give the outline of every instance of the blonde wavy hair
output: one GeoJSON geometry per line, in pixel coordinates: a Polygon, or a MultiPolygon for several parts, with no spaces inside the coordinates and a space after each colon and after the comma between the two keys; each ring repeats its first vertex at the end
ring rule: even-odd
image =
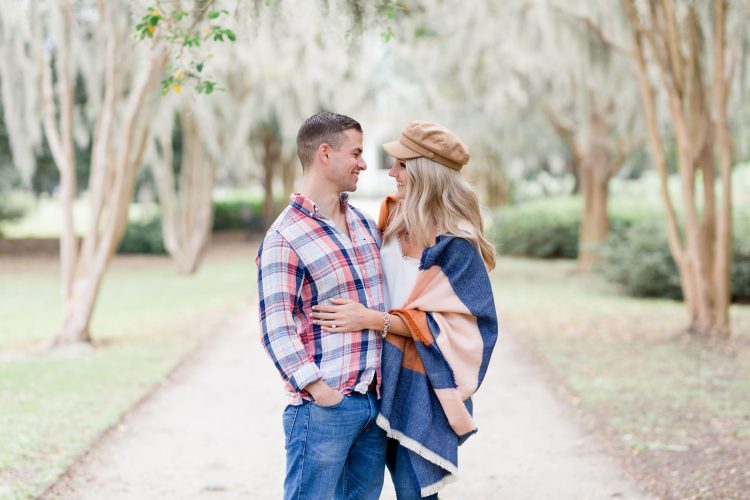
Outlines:
{"type": "Polygon", "coordinates": [[[427,247],[432,244],[432,228],[436,228],[437,234],[459,237],[470,241],[480,253],[486,268],[491,271],[495,266],[495,248],[484,236],[484,230],[478,198],[472,186],[461,176],[459,171],[444,166],[425,157],[419,157],[405,161],[408,179],[404,200],[400,201],[392,212],[383,238],[385,242],[402,233],[406,234],[410,239],[427,247]]]}

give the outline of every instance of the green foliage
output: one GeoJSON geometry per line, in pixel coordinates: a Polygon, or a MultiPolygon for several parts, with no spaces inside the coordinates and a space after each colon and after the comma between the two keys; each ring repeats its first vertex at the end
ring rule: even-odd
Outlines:
{"type": "MultiPolygon", "coordinates": [[[[636,200],[615,199],[610,207],[610,237],[602,249],[602,260],[598,269],[607,279],[622,286],[626,293],[636,296],[659,297],[681,299],[682,295],[678,272],[668,246],[664,217],[656,207],[636,200]]],[[[556,258],[575,259],[578,252],[578,236],[581,217],[581,199],[567,197],[563,198],[547,198],[499,209],[493,215],[493,226],[489,233],[500,254],[538,258],[556,258]]],[[[734,224],[733,266],[732,271],[732,297],[735,302],[750,302],[750,217],[737,217],[734,224]]]]}
{"type": "Polygon", "coordinates": [[[127,227],[125,234],[117,252],[124,254],[165,254],[166,252],[163,241],[161,218],[158,216],[142,221],[130,221],[127,227]]]}
{"type": "Polygon", "coordinates": [[[665,297],[679,300],[682,296],[678,271],[669,251],[663,220],[644,220],[635,224],[624,232],[611,234],[603,249],[600,270],[607,279],[621,285],[627,293],[637,296],[665,297]]]}
{"type": "MultiPolygon", "coordinates": [[[[243,230],[253,233],[262,233],[266,228],[262,216],[262,199],[234,199],[214,201],[213,209],[214,213],[213,232],[229,230],[243,230]]],[[[117,253],[126,254],[166,254],[163,240],[161,218],[157,215],[147,219],[136,221],[130,221],[122,241],[117,253]]]]}
{"type": "Polygon", "coordinates": [[[732,287],[733,301],[738,302],[750,302],[750,216],[739,217],[734,227],[733,265],[732,268],[732,287]]]}
{"type": "MultiPolygon", "coordinates": [[[[621,285],[627,293],[636,296],[645,296],[681,299],[682,295],[678,271],[670,252],[667,239],[666,225],[663,219],[642,219],[623,232],[612,234],[605,245],[602,254],[603,258],[599,268],[606,278],[621,285]]],[[[732,297],[735,302],[750,302],[750,220],[738,218],[735,222],[735,230],[733,246],[732,297]]]]}
{"type": "Polygon", "coordinates": [[[576,258],[578,250],[578,232],[581,209],[580,201],[572,198],[556,198],[542,200],[501,208],[494,213],[492,229],[489,234],[501,254],[539,258],[576,258]]]}
{"type": "Polygon", "coordinates": [[[245,230],[255,232],[261,232],[265,229],[261,214],[262,210],[262,202],[259,198],[255,200],[223,200],[214,202],[214,216],[213,231],[232,230],[245,230]]]}
{"type": "Polygon", "coordinates": [[[150,39],[160,33],[162,38],[177,47],[174,59],[179,62],[178,67],[170,69],[170,75],[161,80],[162,95],[168,94],[170,90],[180,94],[183,85],[188,81],[193,83],[195,89],[198,93],[210,94],[217,90],[225,90],[203,72],[208,56],[195,58],[189,53],[200,48],[205,41],[222,42],[226,40],[232,42],[236,41],[236,35],[233,30],[214,23],[201,29],[201,20],[205,16],[209,21],[216,22],[223,16],[229,16],[228,10],[208,10],[217,1],[209,0],[200,8],[191,13],[176,7],[168,14],[153,6],[147,8],[147,12],[136,26],[132,37],[138,40],[150,39]]]}

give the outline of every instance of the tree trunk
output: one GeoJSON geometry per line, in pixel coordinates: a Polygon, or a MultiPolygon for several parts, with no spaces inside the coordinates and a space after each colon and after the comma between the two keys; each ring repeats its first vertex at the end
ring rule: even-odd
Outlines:
{"type": "Polygon", "coordinates": [[[281,171],[283,188],[285,196],[291,195],[294,191],[298,167],[294,157],[284,154],[281,160],[282,167],[281,171]]]}
{"type": "Polygon", "coordinates": [[[167,252],[172,256],[180,273],[191,274],[196,271],[210,239],[213,217],[212,195],[215,177],[215,162],[205,149],[195,116],[188,110],[183,110],[180,114],[182,126],[183,140],[182,160],[179,186],[174,185],[173,164],[174,152],[170,133],[163,134],[159,140],[161,148],[161,161],[154,165],[155,174],[162,214],[162,232],[167,252]]]}
{"type": "Polygon", "coordinates": [[[502,166],[498,164],[488,165],[488,170],[483,180],[486,197],[486,202],[489,207],[495,207],[508,205],[511,201],[511,186],[509,181],[502,166]]]}
{"type": "Polygon", "coordinates": [[[706,38],[701,31],[696,6],[690,5],[684,22],[678,24],[672,2],[664,1],[650,10],[650,26],[640,17],[635,0],[622,0],[632,25],[634,63],[637,69],[649,132],[650,148],[660,175],[663,198],[667,209],[670,250],[677,264],[690,319],[689,332],[703,336],[729,336],[729,316],[731,249],[731,174],[733,151],[727,116],[727,104],[731,72],[726,72],[725,26],[727,1],[719,0],[714,1],[713,49],[714,53],[713,108],[708,97],[709,91],[701,61],[706,38]],[[646,67],[644,41],[648,43],[668,99],[670,115],[678,148],[678,170],[683,201],[684,223],[681,232],[667,185],[668,172],[656,118],[657,114],[653,91],[646,67]],[[714,187],[714,135],[718,146],[722,186],[722,199],[719,212],[714,187]],[[703,174],[703,192],[702,215],[698,209],[695,185],[698,170],[703,174]],[[685,33],[679,34],[681,25],[685,33]]]}
{"type": "Polygon", "coordinates": [[[570,157],[566,165],[567,170],[574,178],[574,185],[571,194],[578,194],[582,188],[582,172],[583,164],[582,154],[576,142],[576,128],[572,123],[568,123],[555,113],[551,106],[544,104],[543,110],[548,120],[569,151],[570,157]]]}
{"type": "MultiPolygon", "coordinates": [[[[101,285],[109,263],[125,231],[129,206],[133,191],[137,172],[140,166],[149,130],[143,104],[147,92],[155,90],[155,86],[166,62],[166,50],[162,43],[154,43],[148,60],[129,90],[120,127],[112,127],[109,136],[97,134],[92,148],[95,152],[99,146],[98,141],[112,142],[112,133],[120,139],[118,148],[111,152],[115,155],[102,164],[92,157],[92,168],[107,168],[105,172],[92,175],[88,191],[93,199],[104,199],[98,213],[92,213],[96,230],[86,232],[82,246],[83,251],[75,268],[72,293],[63,303],[63,326],[53,341],[55,345],[76,342],[91,342],[89,326],[101,285]],[[109,182],[95,182],[102,178],[109,182]]],[[[117,111],[117,98],[113,97],[113,106],[105,107],[97,121],[96,129],[100,131],[104,128],[102,124],[115,118],[108,114],[117,111]]]]}
{"type": "Polygon", "coordinates": [[[274,167],[279,166],[281,154],[281,145],[271,125],[262,125],[260,132],[260,137],[262,148],[262,161],[264,176],[263,180],[264,188],[264,193],[262,213],[264,226],[269,228],[275,217],[273,193],[274,167]]]}
{"type": "Polygon", "coordinates": [[[580,270],[591,271],[600,258],[601,248],[609,235],[608,206],[608,186],[610,177],[607,149],[607,124],[602,113],[593,110],[590,117],[589,132],[589,143],[586,153],[582,158],[580,171],[581,185],[584,205],[579,234],[579,241],[578,264],[580,270]]]}
{"type": "Polygon", "coordinates": [[[714,78],[713,87],[716,112],[715,134],[719,155],[719,164],[721,179],[721,190],[722,196],[717,219],[715,256],[714,254],[713,278],[716,294],[714,306],[715,329],[721,337],[730,336],[730,324],[729,311],[731,299],[732,235],[732,169],[734,160],[732,139],[727,111],[729,91],[733,76],[733,68],[725,69],[727,0],[717,0],[714,5],[714,78]]]}

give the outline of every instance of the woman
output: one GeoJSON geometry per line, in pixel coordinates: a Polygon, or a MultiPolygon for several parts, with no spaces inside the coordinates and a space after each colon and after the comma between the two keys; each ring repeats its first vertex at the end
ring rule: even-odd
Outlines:
{"type": "Polygon", "coordinates": [[[387,461],[399,499],[427,497],[437,499],[437,492],[457,472],[457,447],[476,430],[472,418],[471,396],[482,382],[497,335],[497,319],[487,270],[495,267],[494,247],[485,239],[477,195],[459,173],[470,157],[466,147],[454,133],[431,122],[415,121],[405,127],[398,141],[385,144],[384,149],[397,160],[388,174],[396,180],[397,191],[383,201],[379,223],[383,236],[382,256],[387,313],[379,312],[347,299],[332,299],[332,305],[314,306],[313,320],[327,332],[341,333],[370,329],[383,331],[381,408],[377,422],[390,436],[387,461]]]}

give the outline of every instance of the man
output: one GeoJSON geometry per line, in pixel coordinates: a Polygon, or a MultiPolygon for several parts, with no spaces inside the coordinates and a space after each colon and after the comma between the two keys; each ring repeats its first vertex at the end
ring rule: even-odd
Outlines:
{"type": "Polygon", "coordinates": [[[290,204],[271,226],[260,248],[257,260],[261,326],[264,345],[286,384],[291,401],[282,414],[286,443],[286,475],[283,494],[285,499],[378,498],[383,484],[386,436],[375,423],[379,411],[380,359],[382,344],[380,332],[366,330],[343,335],[327,333],[313,323],[311,307],[346,297],[378,310],[383,311],[383,285],[379,252],[380,239],[375,222],[348,204],[348,192],[355,191],[359,173],[367,168],[362,155],[362,130],[359,123],[346,116],[322,111],[307,119],[298,132],[297,147],[304,178],[302,192],[291,196],[290,204]]]}

